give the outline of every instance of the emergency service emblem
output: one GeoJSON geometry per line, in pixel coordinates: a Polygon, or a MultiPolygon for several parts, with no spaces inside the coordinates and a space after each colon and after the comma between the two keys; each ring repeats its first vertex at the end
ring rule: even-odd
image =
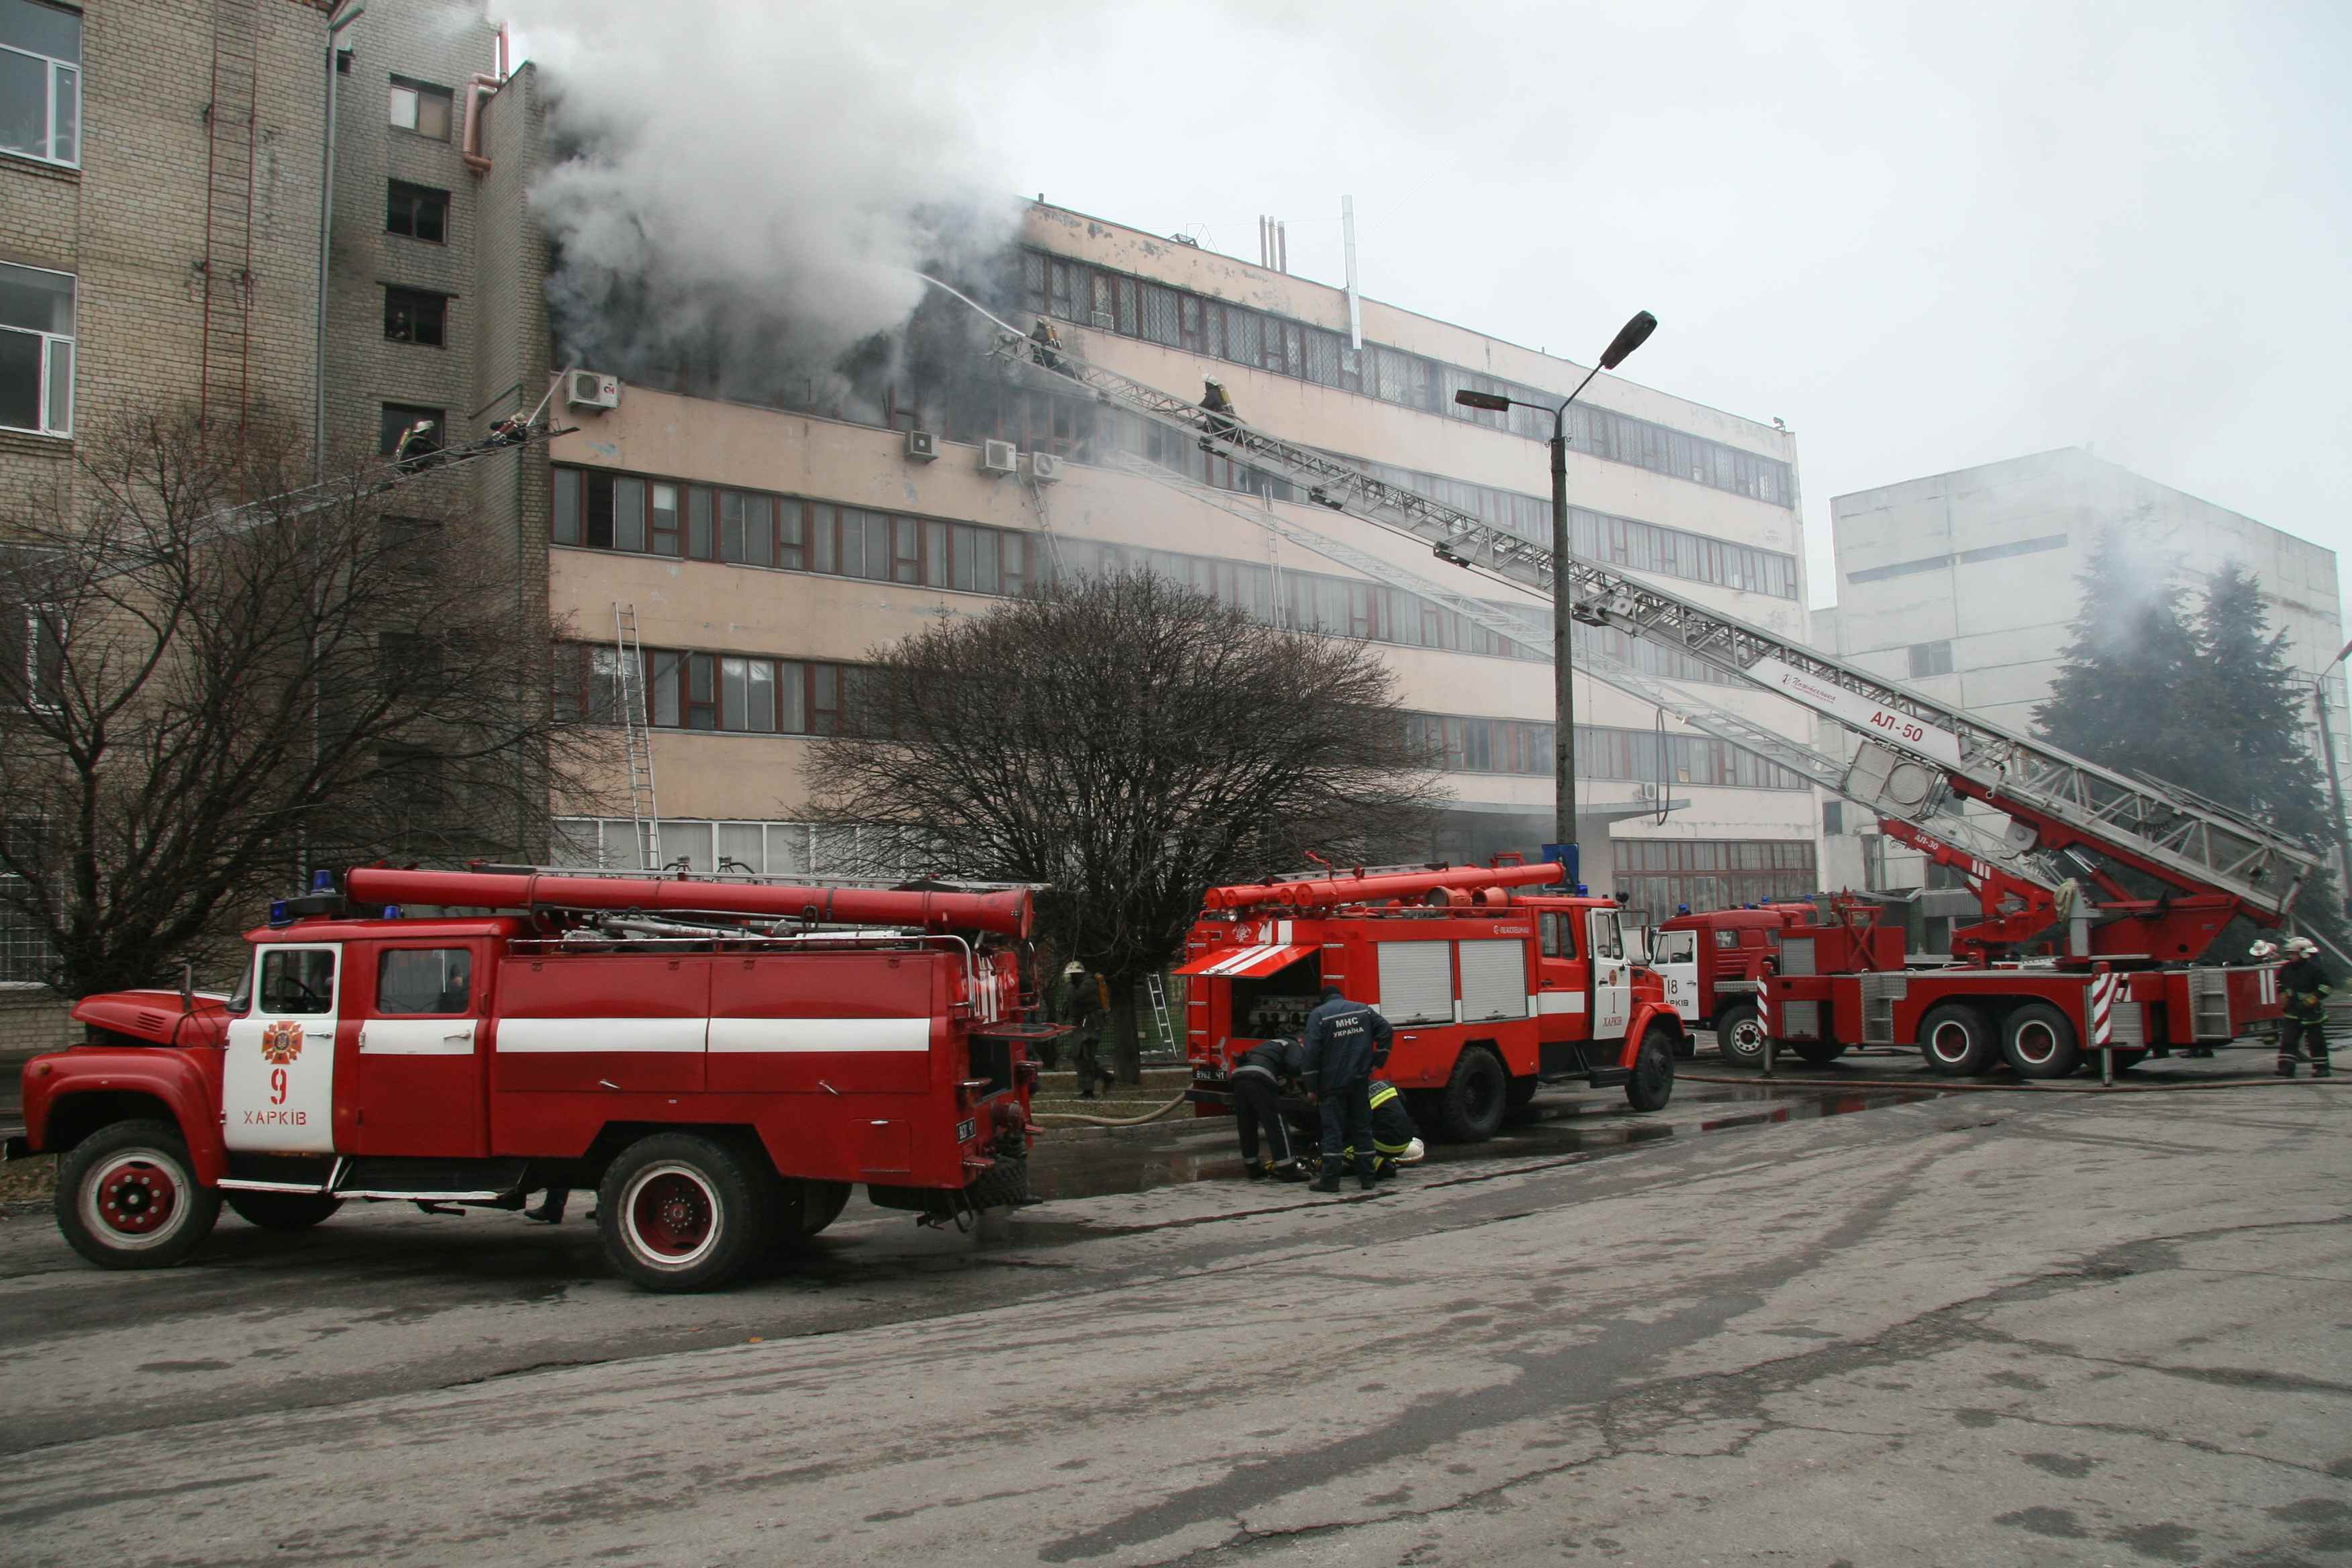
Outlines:
{"type": "Polygon", "coordinates": [[[303,1043],[303,1031],[300,1023],[290,1021],[276,1021],[268,1024],[263,1031],[260,1041],[260,1052],[268,1062],[281,1066],[292,1063],[299,1056],[303,1043]]]}

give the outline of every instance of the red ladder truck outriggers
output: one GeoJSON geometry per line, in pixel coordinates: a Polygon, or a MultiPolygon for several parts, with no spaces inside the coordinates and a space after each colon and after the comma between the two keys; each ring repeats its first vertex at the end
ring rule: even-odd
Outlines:
{"type": "Polygon", "coordinates": [[[61,1153],[58,1220],[73,1247],[100,1266],[141,1268],[179,1262],[203,1243],[223,1202],[255,1225],[290,1231],[320,1222],[350,1200],[514,1209],[540,1187],[596,1187],[603,1244],[618,1271],[651,1290],[713,1289],[772,1246],[824,1230],[861,1182],[876,1203],[940,1223],[1024,1198],[1034,1068],[1026,1043],[1048,1030],[1026,1022],[1017,950],[1034,923],[1027,889],[812,887],[736,880],[486,867],[467,872],[366,868],[271,910],[230,998],[151,990],[86,997],[74,1009],[89,1041],[24,1068],[25,1151],[61,1153]]]}
{"type": "Polygon", "coordinates": [[[1209,890],[1177,973],[1187,977],[1186,1026],[1196,1116],[1229,1111],[1227,1079],[1241,1056],[1270,1037],[1298,1037],[1327,984],[1379,1010],[1395,1030],[1382,1076],[1404,1091],[1423,1131],[1456,1142],[1490,1138],[1510,1107],[1526,1104],[1544,1080],[1622,1086],[1635,1110],[1661,1110],[1671,1095],[1675,1059],[1686,1039],[1656,975],[1631,961],[1618,906],[1610,900],[1533,891],[1560,879],[1561,867],[1547,863],[1325,873],[1209,890]]]}

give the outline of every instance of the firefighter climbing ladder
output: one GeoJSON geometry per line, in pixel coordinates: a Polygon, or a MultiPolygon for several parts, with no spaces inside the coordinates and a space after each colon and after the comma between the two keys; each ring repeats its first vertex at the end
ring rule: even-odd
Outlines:
{"type": "Polygon", "coordinates": [[[642,648],[633,604],[614,603],[615,663],[614,671],[615,708],[623,726],[635,840],[642,869],[657,871],[664,868],[659,841],[659,822],[642,648]]]}
{"type": "MultiPolygon", "coordinates": [[[[1821,712],[1863,739],[1843,793],[1875,810],[1891,802],[1932,811],[1950,792],[1970,795],[2020,816],[2018,850],[2035,847],[2037,835],[2119,856],[2181,889],[2224,891],[2251,910],[2283,917],[2319,858],[2305,845],[2191,794],[2100,767],[1810,648],[1801,643],[1678,597],[1609,567],[1572,558],[1567,564],[1576,618],[1679,648],[1734,676],[1821,712]]],[[[1549,549],[1397,485],[1387,483],[1318,449],[1279,440],[1234,419],[1228,429],[1206,432],[1198,405],[1094,364],[1066,347],[1058,371],[1027,370],[1019,331],[999,321],[1008,337],[1000,352],[1027,374],[1074,379],[1108,404],[1192,431],[1209,449],[1299,483],[1313,502],[1417,540],[1444,560],[1550,595],[1556,564],[1549,549]]]]}

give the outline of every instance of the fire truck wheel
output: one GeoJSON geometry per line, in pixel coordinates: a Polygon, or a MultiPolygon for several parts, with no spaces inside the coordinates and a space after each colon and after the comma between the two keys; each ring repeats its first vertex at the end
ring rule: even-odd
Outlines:
{"type": "Polygon", "coordinates": [[[2020,1076],[2033,1079],[2062,1079],[2075,1072],[2083,1060],[2074,1028],[2063,1011],[2048,1003],[2032,1002],[2013,1008],[2003,1021],[2001,1048],[2011,1066],[2020,1076]]]}
{"type": "Polygon", "coordinates": [[[787,1243],[817,1236],[832,1224],[843,1211],[854,1190],[850,1183],[780,1177],[782,1190],[776,1212],[776,1230],[780,1240],[787,1243]]]}
{"type": "Polygon", "coordinates": [[[247,1192],[228,1192],[223,1197],[228,1207],[246,1222],[259,1228],[282,1233],[291,1233],[308,1229],[326,1220],[340,1209],[343,1200],[322,1194],[247,1192]]]}
{"type": "Polygon", "coordinates": [[[1715,1026],[1719,1056],[1725,1065],[1747,1068],[1761,1066],[1765,1056],[1765,1039],[1757,1005],[1751,1002],[1730,1003],[1718,1014],[1715,1026]]]}
{"type": "Polygon", "coordinates": [[[1524,1109],[1531,1103],[1540,1086],[1540,1079],[1536,1074],[1512,1076],[1509,1079],[1506,1099],[1507,1108],[1514,1110],[1524,1109]]]}
{"type": "Polygon", "coordinates": [[[1664,1023],[1656,1023],[1645,1032],[1632,1075],[1624,1088],[1631,1109],[1640,1113],[1663,1110],[1671,1099],[1675,1074],[1675,1047],[1677,1031],[1664,1023]]]}
{"type": "Polygon", "coordinates": [[[605,1252],[618,1271],[643,1289],[682,1292],[716,1289],[730,1280],[761,1249],[773,1220],[758,1201],[759,1186],[742,1154],[724,1142],[695,1133],[662,1133],[645,1137],[624,1150],[609,1167],[599,1191],[599,1228],[605,1252]]]}
{"type": "Polygon", "coordinates": [[[1843,1057],[1847,1049],[1845,1045],[1832,1042],[1810,1041],[1796,1043],[1793,1047],[1797,1055],[1811,1067],[1824,1067],[1843,1057]]]}
{"type": "Polygon", "coordinates": [[[1489,1049],[1473,1045],[1461,1050],[1441,1098],[1435,1135],[1451,1142],[1478,1142],[1491,1138],[1500,1126],[1507,1103],[1509,1079],[1500,1060],[1489,1049]]]}
{"type": "Polygon", "coordinates": [[[217,1220],[221,1199],[218,1190],[197,1184],[187,1148],[175,1126],[159,1120],[118,1121],[93,1133],[63,1157],[58,1172],[55,1207],[61,1233],[79,1254],[104,1268],[168,1268],[184,1260],[205,1240],[217,1220]]]}
{"type": "Polygon", "coordinates": [[[1968,1076],[1983,1073],[1993,1066],[1997,1054],[1990,1024],[1980,1009],[1964,1003],[1945,1003],[1932,1008],[1922,1017],[1918,1028],[1918,1044],[1929,1070],[1944,1076],[1968,1076]]]}

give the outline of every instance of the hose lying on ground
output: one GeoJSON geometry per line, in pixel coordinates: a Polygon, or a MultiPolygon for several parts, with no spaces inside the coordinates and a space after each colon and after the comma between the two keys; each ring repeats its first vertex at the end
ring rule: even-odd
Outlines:
{"type": "Polygon", "coordinates": [[[1156,1121],[1187,1101],[1190,1089],[1180,1092],[1168,1102],[1143,1115],[1128,1118],[1110,1118],[1074,1112],[1032,1112],[1031,1121],[1036,1122],[1059,1121],[1108,1127],[1135,1126],[1156,1121]]]}

